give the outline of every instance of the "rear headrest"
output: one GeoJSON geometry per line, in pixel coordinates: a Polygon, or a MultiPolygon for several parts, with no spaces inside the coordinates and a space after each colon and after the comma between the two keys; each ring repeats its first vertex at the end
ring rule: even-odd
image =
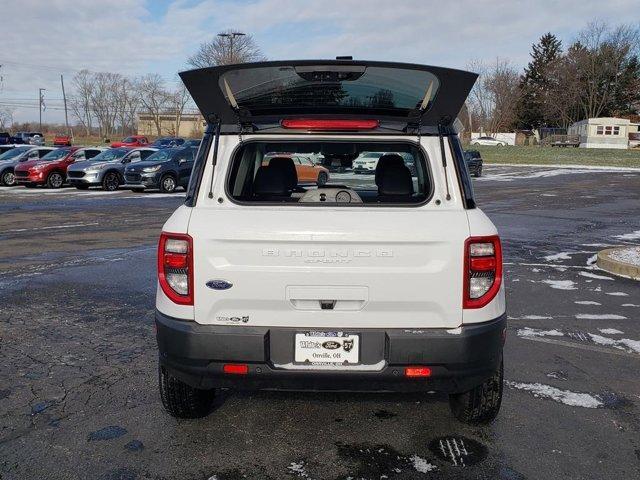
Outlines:
{"type": "Polygon", "coordinates": [[[405,166],[404,159],[400,155],[393,153],[391,154],[385,154],[380,157],[376,166],[375,177],[375,182],[378,187],[380,187],[380,179],[385,169],[392,165],[399,166],[405,166]]]}
{"type": "Polygon", "coordinates": [[[411,174],[409,168],[402,164],[401,166],[395,163],[386,167],[385,167],[380,177],[380,183],[378,187],[380,196],[408,196],[413,194],[413,183],[411,174]]]}
{"type": "Polygon", "coordinates": [[[295,165],[292,159],[287,157],[274,157],[269,160],[268,166],[280,172],[286,180],[287,189],[292,190],[296,188],[298,184],[298,179],[296,170],[295,165]]]}
{"type": "Polygon", "coordinates": [[[285,176],[280,169],[274,168],[271,166],[261,166],[256,173],[253,186],[253,193],[256,195],[286,195],[290,193],[285,176]]]}

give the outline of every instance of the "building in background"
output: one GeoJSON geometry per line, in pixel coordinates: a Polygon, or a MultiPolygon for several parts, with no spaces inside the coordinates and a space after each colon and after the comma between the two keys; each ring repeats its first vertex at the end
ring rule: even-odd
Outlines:
{"type": "Polygon", "coordinates": [[[601,118],[591,118],[573,123],[568,129],[568,134],[577,136],[579,139],[579,146],[585,148],[606,148],[627,149],[629,145],[629,133],[637,132],[638,128],[638,124],[632,124],[629,119],[610,117],[603,117],[601,118]]]}
{"type": "MultiPolygon", "coordinates": [[[[182,114],[178,125],[175,113],[174,114],[160,115],[159,119],[161,131],[161,136],[178,136],[188,138],[202,138],[205,124],[203,117],[199,114],[182,114]]],[[[158,132],[154,115],[151,114],[139,113],[137,121],[137,135],[158,136],[158,132]]]]}

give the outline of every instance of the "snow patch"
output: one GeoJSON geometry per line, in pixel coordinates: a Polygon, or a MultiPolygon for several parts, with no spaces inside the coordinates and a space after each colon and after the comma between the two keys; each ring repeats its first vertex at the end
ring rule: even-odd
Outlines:
{"type": "Polygon", "coordinates": [[[562,390],[548,385],[537,383],[523,383],[508,381],[506,383],[508,387],[531,392],[536,398],[547,398],[566,405],[587,408],[598,408],[603,406],[603,403],[599,397],[586,393],[579,393],[566,390],[562,390]]]}
{"type": "Polygon", "coordinates": [[[571,258],[572,252],[561,252],[560,253],[549,255],[542,258],[547,261],[568,260],[572,259],[571,258]]]}
{"type": "Polygon", "coordinates": [[[601,304],[601,303],[593,301],[574,301],[575,304],[584,305],[593,305],[600,306],[601,304]]]}
{"type": "Polygon", "coordinates": [[[600,332],[606,334],[621,334],[625,333],[621,331],[613,328],[606,328],[602,329],[599,329],[600,332]]]}
{"type": "Polygon", "coordinates": [[[633,231],[635,232],[619,235],[613,237],[619,239],[624,240],[640,240],[640,230],[633,231]]]}
{"type": "Polygon", "coordinates": [[[640,266],[640,247],[631,247],[629,248],[621,249],[612,251],[609,255],[610,258],[616,261],[636,266],[640,266]]]}
{"type": "Polygon", "coordinates": [[[581,276],[594,279],[605,280],[609,280],[613,281],[615,279],[613,278],[608,276],[600,275],[588,272],[581,271],[579,274],[581,276]]]}
{"type": "Polygon", "coordinates": [[[530,320],[540,320],[550,319],[554,318],[549,316],[531,315],[526,315],[520,318],[530,320]]]}
{"type": "Polygon", "coordinates": [[[594,342],[598,344],[607,346],[611,346],[618,349],[624,350],[631,353],[636,353],[640,354],[640,341],[636,340],[626,339],[614,339],[595,334],[589,334],[591,338],[594,342]]]}
{"type": "Polygon", "coordinates": [[[297,475],[298,477],[303,478],[309,478],[309,476],[305,468],[305,463],[306,462],[302,461],[298,463],[296,462],[291,462],[289,466],[287,467],[290,472],[297,475]]]}
{"type": "Polygon", "coordinates": [[[526,327],[517,330],[517,335],[521,337],[529,337],[529,338],[533,337],[556,336],[565,336],[561,331],[555,329],[551,330],[543,330],[526,327]]]}
{"type": "Polygon", "coordinates": [[[431,464],[426,460],[416,455],[414,455],[409,458],[417,472],[423,473],[427,473],[437,469],[436,465],[431,464]]]}
{"type": "Polygon", "coordinates": [[[596,263],[597,259],[597,254],[595,254],[593,255],[587,259],[587,265],[593,265],[596,263]]]}
{"type": "Polygon", "coordinates": [[[623,292],[606,292],[605,291],[606,295],[617,296],[628,296],[628,294],[623,292]]]}
{"type": "Polygon", "coordinates": [[[574,316],[578,319],[587,320],[625,320],[628,318],[622,315],[610,314],[577,314],[574,316]]]}
{"type": "Polygon", "coordinates": [[[624,307],[640,307],[640,305],[639,305],[628,303],[624,304],[621,305],[624,307]]]}
{"type": "Polygon", "coordinates": [[[568,280],[542,280],[542,283],[548,284],[552,288],[562,290],[577,290],[575,282],[568,280]]]}

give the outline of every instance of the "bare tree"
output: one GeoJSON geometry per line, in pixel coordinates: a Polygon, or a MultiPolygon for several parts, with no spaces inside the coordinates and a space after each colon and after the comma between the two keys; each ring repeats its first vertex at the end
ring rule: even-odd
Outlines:
{"type": "Polygon", "coordinates": [[[91,135],[93,117],[92,116],[91,99],[93,92],[93,74],[85,69],[77,73],[72,80],[72,86],[74,94],[69,97],[69,103],[72,113],[78,120],[84,129],[87,136],[91,135]]]}
{"type": "Polygon", "coordinates": [[[134,131],[135,123],[139,100],[137,93],[131,80],[125,77],[122,77],[117,84],[114,98],[119,126],[121,130],[121,134],[124,135],[126,131],[134,131]]]}
{"type": "Polygon", "coordinates": [[[9,107],[0,107],[0,130],[6,130],[9,126],[9,125],[13,123],[13,110],[9,107]]]}
{"type": "Polygon", "coordinates": [[[620,79],[630,58],[635,56],[638,52],[640,40],[640,30],[636,27],[622,25],[612,30],[606,23],[594,22],[588,25],[579,35],[577,40],[568,53],[572,57],[570,61],[576,65],[577,75],[573,80],[579,81],[581,86],[581,93],[579,99],[585,118],[591,118],[598,117],[610,107],[614,95],[618,88],[620,79]]]}
{"type": "Polygon", "coordinates": [[[488,133],[495,133],[506,130],[511,130],[516,118],[516,108],[520,93],[518,72],[509,62],[498,58],[494,64],[488,65],[480,61],[474,61],[469,64],[469,69],[475,71],[480,75],[470,94],[467,107],[471,110],[472,123],[488,133]]]}
{"type": "Polygon", "coordinates": [[[116,73],[104,72],[100,72],[93,75],[93,90],[90,97],[92,112],[99,124],[100,132],[101,136],[107,137],[113,134],[118,114],[118,101],[117,101],[119,86],[123,80],[122,75],[116,73]]]}
{"type": "Polygon", "coordinates": [[[177,90],[169,95],[169,108],[175,119],[174,124],[175,135],[179,135],[182,118],[185,108],[191,97],[190,96],[184,84],[181,83],[177,90]]]}
{"type": "Polygon", "coordinates": [[[187,63],[195,68],[202,68],[211,66],[244,63],[249,62],[260,61],[265,58],[252,35],[248,34],[240,35],[235,34],[237,30],[229,29],[215,36],[212,40],[202,43],[196,53],[189,57],[187,63]]]}
{"type": "Polygon", "coordinates": [[[159,74],[147,74],[139,79],[136,84],[136,88],[140,105],[141,111],[151,116],[157,131],[158,136],[162,135],[162,116],[170,106],[170,95],[166,89],[164,80],[159,74]]]}

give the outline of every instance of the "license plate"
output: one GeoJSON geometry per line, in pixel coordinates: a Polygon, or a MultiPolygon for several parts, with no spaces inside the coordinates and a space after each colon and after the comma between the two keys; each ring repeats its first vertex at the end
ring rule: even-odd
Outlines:
{"type": "Polygon", "coordinates": [[[334,365],[338,366],[351,365],[357,365],[359,362],[359,335],[349,334],[341,332],[306,332],[295,334],[295,362],[319,365],[334,365]]]}

